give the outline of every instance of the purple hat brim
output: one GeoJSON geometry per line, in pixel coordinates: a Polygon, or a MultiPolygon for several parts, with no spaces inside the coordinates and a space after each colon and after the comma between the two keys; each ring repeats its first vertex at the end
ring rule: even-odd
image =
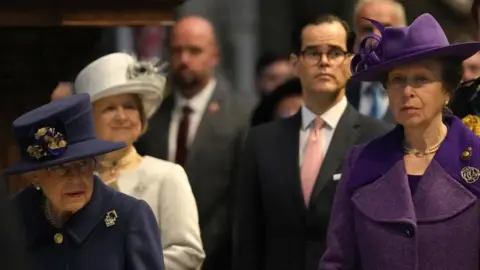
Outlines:
{"type": "Polygon", "coordinates": [[[479,51],[480,51],[480,43],[476,42],[467,42],[425,50],[405,55],[382,63],[378,65],[372,66],[366,70],[350,76],[352,80],[361,81],[376,81],[381,80],[385,73],[399,66],[411,63],[411,62],[424,60],[448,57],[452,57],[461,61],[462,61],[470,57],[479,51]]]}
{"type": "Polygon", "coordinates": [[[121,149],[125,147],[125,143],[119,142],[114,142],[97,139],[93,139],[73,144],[68,146],[65,152],[62,156],[55,159],[45,161],[41,160],[37,161],[21,161],[11,166],[4,170],[3,174],[6,175],[20,174],[42,169],[56,166],[70,162],[98,156],[121,149]]]}

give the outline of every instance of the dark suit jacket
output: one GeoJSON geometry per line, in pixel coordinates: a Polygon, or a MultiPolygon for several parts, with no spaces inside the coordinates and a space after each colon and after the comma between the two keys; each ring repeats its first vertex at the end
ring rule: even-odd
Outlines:
{"type": "Polygon", "coordinates": [[[31,187],[14,196],[13,201],[18,207],[22,222],[25,229],[28,253],[35,270],[131,270],[164,270],[163,253],[157,223],[153,213],[147,203],[119,192],[107,186],[95,176],[94,191],[89,203],[66,222],[63,229],[56,229],[46,220],[42,206],[44,199],[43,193],[31,187]],[[112,226],[108,227],[105,219],[111,210],[116,210],[117,218],[112,226]],[[54,242],[54,236],[57,232],[63,235],[63,241],[60,245],[54,242]]]}
{"type": "Polygon", "coordinates": [[[351,146],[370,140],[388,131],[390,125],[359,114],[350,104],[340,119],[317,179],[308,208],[305,206],[301,188],[299,161],[299,131],[301,127],[301,111],[292,117],[276,121],[253,128],[248,135],[242,160],[241,170],[236,188],[236,195],[234,233],[234,249],[233,270],[317,270],[318,263],[325,248],[325,238],[337,182],[333,180],[333,175],[340,173],[344,157],[351,146]]]}
{"type": "MultiPolygon", "coordinates": [[[[217,84],[210,102],[218,102],[220,109],[216,112],[206,110],[196,133],[195,138],[188,155],[185,167],[198,207],[201,233],[206,257],[202,269],[211,270],[228,270],[231,262],[231,221],[232,185],[233,179],[237,172],[239,158],[246,129],[249,123],[249,112],[242,107],[232,95],[231,91],[222,80],[217,80],[217,84]]],[[[174,98],[170,95],[149,122],[149,130],[136,145],[139,153],[148,155],[167,160],[168,154],[168,141],[171,113],[174,108],[174,98]]]]}
{"type": "MultiPolygon", "coordinates": [[[[357,109],[358,111],[360,102],[361,94],[361,82],[359,82],[350,80],[347,82],[346,91],[346,95],[347,99],[352,106],[356,109],[357,109]]],[[[387,110],[382,120],[388,123],[395,124],[395,121],[393,116],[390,110],[387,109],[387,110]]]]}

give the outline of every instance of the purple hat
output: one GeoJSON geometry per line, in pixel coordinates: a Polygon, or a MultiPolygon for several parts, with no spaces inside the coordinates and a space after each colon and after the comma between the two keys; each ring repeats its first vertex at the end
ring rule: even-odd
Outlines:
{"type": "Polygon", "coordinates": [[[351,62],[352,79],[360,81],[377,81],[388,71],[397,66],[419,60],[451,57],[462,61],[468,58],[480,50],[480,43],[476,42],[469,42],[450,45],[446,36],[443,30],[437,21],[429,13],[420,15],[409,27],[385,27],[380,23],[374,20],[368,19],[381,33],[381,37],[372,33],[361,40],[359,48],[359,53],[354,56],[351,62]]]}

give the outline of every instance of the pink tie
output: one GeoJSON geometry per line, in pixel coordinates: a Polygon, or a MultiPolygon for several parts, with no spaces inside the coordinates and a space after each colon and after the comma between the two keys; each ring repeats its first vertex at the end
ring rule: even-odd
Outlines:
{"type": "Polygon", "coordinates": [[[322,143],[323,143],[322,138],[321,130],[325,122],[320,118],[316,118],[314,122],[309,135],[305,150],[303,161],[301,168],[301,179],[302,189],[304,197],[305,203],[308,206],[313,188],[321,166],[323,160],[322,143]]]}

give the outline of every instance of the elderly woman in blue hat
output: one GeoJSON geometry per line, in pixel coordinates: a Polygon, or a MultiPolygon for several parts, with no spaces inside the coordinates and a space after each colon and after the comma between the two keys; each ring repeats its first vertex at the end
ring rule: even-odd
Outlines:
{"type": "Polygon", "coordinates": [[[14,133],[20,147],[22,160],[5,171],[5,175],[18,174],[25,174],[33,185],[14,196],[13,201],[18,207],[20,220],[24,226],[28,254],[34,269],[39,270],[67,269],[72,270],[105,270],[153,270],[164,269],[161,243],[154,214],[148,204],[110,188],[94,175],[95,157],[124,148],[124,143],[101,140],[95,136],[92,109],[89,95],[81,94],[52,102],[27,113],[15,120],[13,124],[14,133]]]}
{"type": "Polygon", "coordinates": [[[480,50],[480,43],[467,43],[450,45],[441,27],[430,14],[422,14],[408,27],[384,27],[378,22],[371,20],[372,24],[380,30],[381,36],[372,35],[363,40],[359,53],[352,59],[351,68],[354,80],[383,82],[389,98],[391,110],[398,124],[394,130],[366,144],[353,148],[346,160],[334,203],[327,239],[327,249],[320,262],[319,270],[356,269],[407,270],[417,269],[458,270],[480,270],[480,180],[480,138],[473,133],[456,117],[444,109],[461,79],[461,62],[480,50]]]}

